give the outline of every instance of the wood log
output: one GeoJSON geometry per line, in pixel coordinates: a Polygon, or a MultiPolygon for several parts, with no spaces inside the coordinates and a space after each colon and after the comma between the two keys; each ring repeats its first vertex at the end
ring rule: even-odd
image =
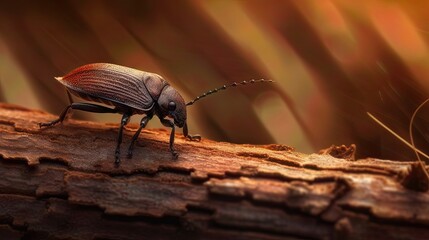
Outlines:
{"type": "Polygon", "coordinates": [[[39,111],[0,103],[0,239],[245,239],[427,239],[429,235],[429,193],[409,189],[417,184],[424,186],[423,178],[413,170],[413,162],[401,162],[368,158],[353,160],[354,147],[333,147],[318,154],[302,154],[285,145],[240,145],[203,139],[200,143],[187,141],[180,135],[176,135],[176,148],[180,155],[176,161],[168,150],[169,131],[148,129],[143,131],[136,145],[132,159],[125,158],[126,148],[137,126],[132,124],[126,127],[122,149],[124,153],[120,167],[114,166],[114,152],[119,124],[88,122],[70,119],[62,124],[40,130],[38,123],[53,120],[56,116],[39,111]]]}

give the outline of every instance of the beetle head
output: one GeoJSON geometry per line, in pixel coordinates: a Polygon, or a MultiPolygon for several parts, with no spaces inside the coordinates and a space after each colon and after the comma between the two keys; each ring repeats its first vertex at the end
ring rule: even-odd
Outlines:
{"type": "Polygon", "coordinates": [[[186,105],[184,100],[180,94],[172,87],[168,84],[162,91],[158,99],[157,103],[159,107],[158,110],[158,116],[161,118],[170,117],[174,119],[174,124],[179,127],[182,128],[186,122],[187,115],[186,110],[186,105]]]}

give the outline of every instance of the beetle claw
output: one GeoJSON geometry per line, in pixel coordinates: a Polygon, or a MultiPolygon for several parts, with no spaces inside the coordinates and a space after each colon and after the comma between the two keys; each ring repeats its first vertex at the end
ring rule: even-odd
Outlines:
{"type": "Polygon", "coordinates": [[[189,135],[187,136],[187,140],[192,141],[199,141],[197,142],[201,141],[201,136],[196,134],[197,135],[189,135]]]}
{"type": "Polygon", "coordinates": [[[133,157],[133,142],[131,142],[130,146],[129,146],[127,154],[127,158],[130,159],[133,157]]]}
{"type": "Polygon", "coordinates": [[[46,123],[38,123],[39,127],[40,128],[45,127],[49,127],[55,124],[51,123],[53,122],[48,122],[46,123]]]}
{"type": "Polygon", "coordinates": [[[120,164],[120,159],[119,158],[115,158],[115,166],[119,166],[120,164]]]}

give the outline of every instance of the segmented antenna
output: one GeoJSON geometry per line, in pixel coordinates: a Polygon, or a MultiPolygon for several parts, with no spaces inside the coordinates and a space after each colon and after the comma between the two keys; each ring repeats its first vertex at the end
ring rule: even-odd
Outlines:
{"type": "Polygon", "coordinates": [[[273,82],[274,82],[273,80],[269,80],[261,79],[255,80],[253,79],[249,81],[245,81],[247,80],[237,83],[235,82],[231,84],[225,85],[221,86],[223,87],[216,88],[207,92],[206,92],[201,95],[197,97],[193,100],[187,103],[186,106],[188,106],[192,105],[197,101],[207,96],[218,92],[219,91],[224,90],[230,87],[236,87],[236,86],[256,83],[273,82]]]}

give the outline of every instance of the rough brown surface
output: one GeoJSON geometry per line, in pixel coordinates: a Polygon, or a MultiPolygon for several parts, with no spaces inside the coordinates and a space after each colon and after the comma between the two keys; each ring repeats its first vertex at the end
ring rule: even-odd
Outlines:
{"type": "Polygon", "coordinates": [[[215,142],[205,139],[200,142],[188,142],[182,136],[176,135],[176,148],[181,155],[174,161],[168,149],[169,132],[162,130],[144,130],[138,141],[132,159],[125,159],[126,147],[137,126],[133,125],[126,127],[123,149],[124,154],[120,168],[114,165],[114,151],[117,134],[117,124],[108,124],[70,120],[64,124],[40,130],[36,123],[51,120],[56,116],[11,105],[2,104],[0,109],[0,235],[11,239],[243,239],[426,239],[429,235],[429,194],[408,190],[401,185],[400,178],[407,174],[411,163],[374,159],[345,160],[325,154],[301,154],[286,146],[279,145],[257,146],[215,142]]]}

